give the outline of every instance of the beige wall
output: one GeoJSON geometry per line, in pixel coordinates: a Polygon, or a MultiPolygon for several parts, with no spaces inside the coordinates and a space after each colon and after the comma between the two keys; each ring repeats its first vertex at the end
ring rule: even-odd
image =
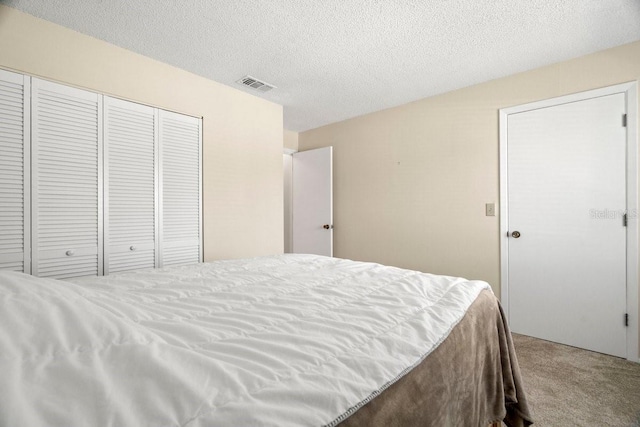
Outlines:
{"type": "Polygon", "coordinates": [[[283,224],[282,155],[283,133],[282,107],[245,93],[37,18],[0,5],[0,67],[187,114],[203,117],[204,260],[283,253],[283,224]]]}
{"type": "Polygon", "coordinates": [[[373,261],[430,272],[486,280],[499,296],[499,217],[485,217],[485,203],[499,201],[499,160],[498,109],[638,79],[640,75],[640,41],[576,59],[481,84],[301,133],[299,137],[299,150],[303,150],[332,145],[334,149],[334,194],[335,256],[373,261]]]}
{"type": "Polygon", "coordinates": [[[283,147],[286,149],[297,151],[298,150],[299,142],[299,135],[297,132],[291,131],[285,129],[283,133],[284,138],[283,143],[283,147]]]}

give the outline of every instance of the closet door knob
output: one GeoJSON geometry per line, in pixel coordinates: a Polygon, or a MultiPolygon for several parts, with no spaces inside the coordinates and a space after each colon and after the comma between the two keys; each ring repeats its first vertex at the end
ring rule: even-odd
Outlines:
{"type": "Polygon", "coordinates": [[[130,251],[135,251],[136,249],[137,248],[133,245],[129,247],[130,251]]]}
{"type": "Polygon", "coordinates": [[[66,256],[73,256],[75,252],[72,250],[67,250],[65,253],[66,256]]]}

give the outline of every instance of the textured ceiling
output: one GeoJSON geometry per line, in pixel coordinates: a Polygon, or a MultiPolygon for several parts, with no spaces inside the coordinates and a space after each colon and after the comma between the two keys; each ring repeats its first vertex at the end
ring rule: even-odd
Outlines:
{"type": "Polygon", "coordinates": [[[28,13],[264,98],[284,106],[284,124],[287,129],[301,131],[485,81],[568,59],[640,39],[640,0],[269,0],[63,0],[0,0],[5,4],[28,13]],[[235,81],[247,74],[274,85],[278,88],[263,94],[238,85],[235,81]]]}

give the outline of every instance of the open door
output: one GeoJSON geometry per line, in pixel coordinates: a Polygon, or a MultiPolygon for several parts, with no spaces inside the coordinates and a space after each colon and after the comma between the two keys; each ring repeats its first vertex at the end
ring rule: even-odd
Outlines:
{"type": "Polygon", "coordinates": [[[333,227],[332,204],[332,147],[323,148],[293,153],[292,178],[293,243],[292,252],[322,255],[327,256],[333,256],[333,227]]]}

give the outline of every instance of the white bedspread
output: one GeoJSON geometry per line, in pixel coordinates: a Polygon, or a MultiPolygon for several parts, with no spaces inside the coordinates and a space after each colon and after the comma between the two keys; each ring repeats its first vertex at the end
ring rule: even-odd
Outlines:
{"type": "Polygon", "coordinates": [[[487,283],[426,274],[373,264],[307,255],[286,255],[243,260],[221,261],[191,266],[143,271],[75,281],[71,283],[0,271],[0,426],[136,426],[316,426],[336,424],[398,379],[430,353],[460,320],[482,289],[489,289],[487,283]]]}

